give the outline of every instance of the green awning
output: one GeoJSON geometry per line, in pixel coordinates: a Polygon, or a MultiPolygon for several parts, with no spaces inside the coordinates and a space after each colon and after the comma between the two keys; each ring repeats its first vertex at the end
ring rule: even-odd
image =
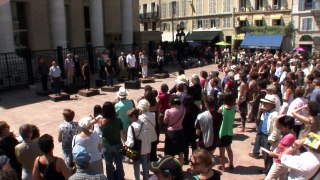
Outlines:
{"type": "Polygon", "coordinates": [[[210,41],[214,40],[214,38],[220,35],[221,31],[193,31],[192,33],[188,33],[186,37],[185,38],[186,41],[210,41]]]}

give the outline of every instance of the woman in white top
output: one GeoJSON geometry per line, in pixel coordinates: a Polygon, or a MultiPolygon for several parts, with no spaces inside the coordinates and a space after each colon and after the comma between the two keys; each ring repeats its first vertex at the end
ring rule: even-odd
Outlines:
{"type": "Polygon", "coordinates": [[[238,97],[237,102],[236,102],[240,112],[241,120],[241,124],[240,128],[241,128],[240,132],[245,132],[246,116],[248,112],[247,102],[246,97],[248,90],[249,86],[248,88],[247,78],[246,74],[242,73],[240,75],[240,80],[241,82],[238,88],[238,97]]]}
{"type": "Polygon", "coordinates": [[[124,144],[129,147],[133,147],[134,145],[134,133],[136,138],[141,140],[141,154],[140,159],[133,162],[133,164],[135,180],[140,180],[140,163],[142,164],[143,174],[143,180],[148,180],[149,178],[149,154],[151,149],[150,138],[148,133],[149,131],[149,126],[147,125],[139,119],[138,118],[139,114],[139,110],[135,108],[133,108],[127,112],[128,116],[128,117],[131,122],[132,122],[131,126],[129,126],[127,136],[127,140],[124,144]]]}
{"type": "Polygon", "coordinates": [[[149,111],[150,107],[150,103],[145,99],[141,99],[138,104],[138,108],[140,112],[139,119],[141,121],[145,124],[143,125],[147,125],[149,130],[148,134],[149,138],[149,142],[151,143],[151,149],[150,156],[156,157],[157,145],[158,138],[155,127],[156,127],[155,113],[149,111]]]}
{"type": "Polygon", "coordinates": [[[294,99],[294,91],[295,87],[293,86],[295,86],[292,80],[286,80],[284,84],[284,90],[285,88],[283,95],[282,94],[283,99],[283,103],[280,110],[280,114],[284,114],[284,116],[287,112],[289,106],[294,99]]]}
{"type": "Polygon", "coordinates": [[[73,147],[77,144],[85,148],[89,154],[91,158],[90,161],[90,166],[93,171],[98,174],[103,173],[103,168],[101,152],[102,146],[102,142],[101,138],[97,132],[93,131],[93,123],[96,121],[89,117],[85,117],[81,119],[80,119],[79,123],[78,123],[82,130],[82,132],[74,137],[73,139],[72,146],[73,147]]]}

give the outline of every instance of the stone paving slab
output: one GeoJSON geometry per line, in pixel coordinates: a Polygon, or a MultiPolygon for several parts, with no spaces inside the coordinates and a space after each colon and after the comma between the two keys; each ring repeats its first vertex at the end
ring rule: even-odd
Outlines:
{"type": "MultiPolygon", "coordinates": [[[[81,118],[93,114],[93,109],[94,105],[98,104],[102,105],[106,101],[113,101],[117,98],[114,92],[102,93],[98,95],[90,97],[86,97],[71,95],[71,100],[58,102],[52,102],[46,97],[40,97],[35,94],[36,89],[22,89],[6,92],[0,92],[0,119],[5,121],[10,125],[12,132],[13,130],[16,134],[20,125],[24,123],[31,123],[38,126],[41,134],[48,133],[52,135],[55,139],[55,147],[54,151],[55,155],[62,157],[61,146],[57,141],[58,131],[58,125],[63,123],[62,111],[66,108],[69,108],[75,111],[75,121],[77,121],[81,118]]],[[[235,170],[228,172],[223,172],[222,179],[231,180],[243,180],[241,179],[252,180],[261,179],[265,177],[257,172],[263,167],[263,159],[254,159],[248,156],[248,153],[252,151],[253,146],[249,144],[254,141],[255,133],[250,131],[242,134],[235,135],[232,145],[234,153],[234,158],[235,170]]],[[[148,84],[158,90],[159,90],[162,83],[167,83],[171,87],[178,74],[177,72],[170,71],[170,77],[165,79],[158,79],[153,83],[148,84]]],[[[185,70],[187,77],[191,77],[192,74],[199,74],[201,70],[211,71],[217,69],[216,65],[210,65],[201,67],[185,70]]],[[[130,89],[128,95],[128,99],[134,99],[134,101],[143,95],[143,87],[149,83],[147,83],[142,85],[141,89],[130,89]]],[[[133,174],[133,165],[124,163],[126,179],[134,179],[133,174]]],[[[254,128],[254,124],[249,122],[248,127],[249,131],[254,128]]],[[[163,149],[164,144],[160,143],[158,148],[163,149]]],[[[185,165],[183,168],[186,172],[189,166],[185,165]]],[[[164,142],[164,135],[161,135],[160,140],[164,142]]],[[[219,154],[219,150],[216,150],[215,155],[219,154]]],[[[236,126],[241,122],[235,122],[236,126]]],[[[222,73],[220,73],[220,77],[222,78],[222,73]]],[[[123,82],[122,84],[116,84],[123,86],[123,82]]],[[[159,154],[164,153],[160,151],[159,154]]],[[[214,168],[217,169],[216,165],[214,168]]]]}

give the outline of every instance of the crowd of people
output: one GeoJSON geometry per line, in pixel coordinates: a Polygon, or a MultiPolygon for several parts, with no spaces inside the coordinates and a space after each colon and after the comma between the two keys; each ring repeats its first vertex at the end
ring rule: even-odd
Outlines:
{"type": "Polygon", "coordinates": [[[62,113],[65,122],[59,125],[59,133],[58,140],[62,145],[63,158],[56,157],[53,153],[53,137],[47,133],[41,136],[37,127],[30,124],[21,125],[19,129],[20,137],[15,137],[10,130],[10,126],[4,121],[0,121],[0,162],[1,168],[0,173],[20,179],[107,179],[124,179],[125,175],[123,163],[133,163],[134,177],[138,180],[142,174],[142,179],[183,179],[182,165],[190,165],[193,178],[202,180],[207,179],[217,180],[221,178],[221,172],[230,171],[237,167],[234,163],[232,145],[236,112],[240,115],[241,123],[236,133],[243,133],[247,131],[246,124],[250,122],[255,123],[256,136],[252,151],[248,156],[264,160],[264,169],[260,172],[266,174],[265,179],[309,179],[319,177],[320,157],[320,151],[304,145],[309,133],[320,133],[319,113],[320,109],[320,62],[314,55],[309,62],[298,54],[290,53],[271,52],[267,51],[258,51],[249,57],[242,51],[238,51],[241,55],[238,60],[227,62],[221,68],[224,74],[224,78],[220,80],[218,71],[202,71],[188,78],[181,69],[171,89],[165,82],[158,90],[147,84],[144,88],[144,92],[139,99],[135,100],[128,99],[128,92],[124,87],[120,87],[117,93],[117,99],[113,101],[107,101],[101,105],[94,105],[92,115],[81,118],[78,122],[74,121],[75,113],[72,109],[64,109],[62,113]],[[138,138],[141,142],[139,159],[134,160],[124,156],[122,152],[123,147],[133,147],[138,138]],[[159,138],[161,133],[165,134],[164,147],[164,156],[159,156],[159,138]],[[214,161],[213,154],[219,148],[219,171],[212,168],[218,163],[214,161]],[[103,168],[103,159],[105,163],[105,175],[103,168]],[[149,171],[155,172],[151,177],[149,171]],[[191,146],[192,153],[188,152],[191,146]],[[260,147],[264,148],[263,154],[260,147]],[[142,172],[139,171],[142,164],[142,172]],[[306,162],[315,162],[311,164],[306,162]]]}

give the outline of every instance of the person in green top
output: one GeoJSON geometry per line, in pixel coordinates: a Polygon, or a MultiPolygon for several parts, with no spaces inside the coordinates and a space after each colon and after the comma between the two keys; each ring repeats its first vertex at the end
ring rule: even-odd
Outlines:
{"type": "Polygon", "coordinates": [[[102,110],[102,114],[103,118],[99,121],[99,125],[102,135],[102,150],[106,164],[106,170],[108,179],[115,179],[114,175],[115,175],[116,172],[116,179],[124,179],[124,171],[122,161],[123,157],[120,151],[122,147],[121,137],[120,133],[123,129],[123,125],[121,120],[120,119],[116,117],[116,112],[113,104],[109,101],[108,101],[103,104],[102,110]],[[113,165],[113,161],[115,163],[116,167],[116,169],[113,165]]]}
{"type": "Polygon", "coordinates": [[[131,121],[129,121],[127,114],[128,111],[134,107],[134,102],[131,100],[129,100],[126,98],[128,94],[127,90],[123,87],[120,87],[118,92],[117,93],[119,100],[115,105],[115,110],[118,118],[121,119],[123,125],[123,129],[121,132],[121,137],[122,143],[125,143],[127,139],[127,132],[128,128],[131,124],[131,121]]]}
{"type": "Polygon", "coordinates": [[[98,53],[97,55],[98,57],[97,62],[97,66],[99,73],[99,78],[101,79],[105,79],[106,77],[105,66],[105,62],[101,54],[102,53],[98,53]]]}
{"type": "Polygon", "coordinates": [[[229,168],[232,169],[234,168],[233,161],[233,152],[231,148],[231,146],[233,135],[233,125],[235,117],[236,110],[235,105],[235,98],[234,94],[225,94],[223,102],[223,105],[219,108],[218,112],[222,113],[223,118],[219,133],[219,138],[218,145],[220,153],[220,158],[221,166],[218,168],[223,171],[225,171],[226,170],[225,165],[225,150],[227,150],[227,152],[229,160],[229,168]]]}

